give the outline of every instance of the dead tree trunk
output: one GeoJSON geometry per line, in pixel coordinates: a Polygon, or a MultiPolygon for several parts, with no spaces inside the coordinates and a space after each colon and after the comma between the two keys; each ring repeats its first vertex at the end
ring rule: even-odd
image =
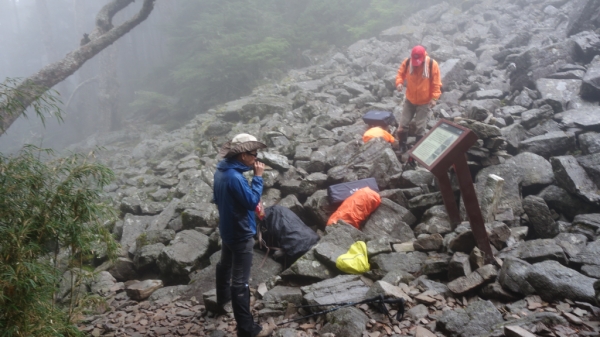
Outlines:
{"type": "Polygon", "coordinates": [[[144,0],[142,7],[139,12],[130,19],[117,27],[113,27],[112,22],[113,16],[135,0],[114,0],[102,8],[96,18],[96,27],[89,37],[90,41],[71,52],[61,60],[43,68],[36,74],[24,80],[17,85],[14,96],[5,98],[9,101],[19,101],[18,107],[10,110],[5,109],[6,104],[0,103],[0,135],[4,133],[20,115],[24,113],[28,106],[48,90],[71,75],[86,62],[146,19],[150,14],[154,7],[155,0],[144,0]]]}

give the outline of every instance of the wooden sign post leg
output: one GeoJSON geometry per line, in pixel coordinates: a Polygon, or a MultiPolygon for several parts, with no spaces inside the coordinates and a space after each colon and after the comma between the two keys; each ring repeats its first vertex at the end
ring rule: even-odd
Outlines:
{"type": "Polygon", "coordinates": [[[486,263],[493,263],[494,259],[488,236],[485,228],[485,224],[479,205],[470,172],[465,155],[459,155],[454,164],[462,196],[473,234],[475,238],[478,248],[485,253],[485,259],[486,263]]]}
{"type": "Polygon", "coordinates": [[[447,172],[443,172],[443,173],[436,176],[443,199],[445,207],[447,211],[450,221],[452,230],[456,229],[456,228],[461,222],[460,214],[452,188],[447,172]]]}

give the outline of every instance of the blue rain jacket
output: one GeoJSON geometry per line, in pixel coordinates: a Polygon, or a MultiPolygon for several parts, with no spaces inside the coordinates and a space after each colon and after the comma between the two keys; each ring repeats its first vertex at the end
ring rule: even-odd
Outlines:
{"type": "Polygon", "coordinates": [[[218,208],[220,217],[219,222],[220,235],[223,241],[228,244],[232,244],[249,239],[256,234],[256,226],[254,210],[260,201],[263,188],[263,181],[262,177],[253,176],[251,187],[242,173],[252,169],[236,159],[225,159],[218,163],[216,171],[214,175],[214,200],[218,208]]]}

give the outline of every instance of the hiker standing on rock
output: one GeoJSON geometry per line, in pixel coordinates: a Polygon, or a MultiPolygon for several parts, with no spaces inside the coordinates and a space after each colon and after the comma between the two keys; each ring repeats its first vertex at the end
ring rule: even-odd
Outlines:
{"type": "Polygon", "coordinates": [[[429,57],[423,46],[417,45],[412,50],[411,57],[404,60],[399,68],[396,80],[396,88],[401,93],[406,83],[406,93],[401,117],[397,134],[400,144],[402,153],[407,151],[408,126],[413,119],[416,127],[415,133],[417,142],[423,137],[428,118],[431,112],[431,108],[435,106],[437,101],[441,95],[441,89],[442,85],[439,67],[437,62],[429,57]]]}
{"type": "Polygon", "coordinates": [[[237,326],[237,337],[255,337],[261,335],[262,327],[254,322],[250,309],[250,297],[249,280],[253,255],[254,237],[256,233],[255,210],[260,201],[263,188],[263,178],[264,164],[256,160],[258,149],[266,148],[265,144],[258,142],[254,136],[247,134],[238,134],[233,139],[222,146],[220,153],[224,158],[218,165],[214,177],[214,199],[219,211],[219,228],[222,241],[221,260],[216,265],[216,281],[217,303],[221,309],[231,300],[232,307],[237,326]],[[243,173],[250,170],[254,170],[254,176],[250,187],[243,173]]]}

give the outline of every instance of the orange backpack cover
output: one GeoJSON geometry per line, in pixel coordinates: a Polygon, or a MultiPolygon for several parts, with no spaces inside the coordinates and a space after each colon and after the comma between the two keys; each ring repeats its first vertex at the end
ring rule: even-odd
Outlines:
{"type": "Polygon", "coordinates": [[[381,202],[381,198],[379,194],[368,187],[360,189],[343,201],[339,208],[331,215],[327,223],[328,226],[334,224],[339,220],[343,220],[345,222],[350,224],[359,230],[362,222],[367,219],[370,214],[377,209],[381,202]]]}

